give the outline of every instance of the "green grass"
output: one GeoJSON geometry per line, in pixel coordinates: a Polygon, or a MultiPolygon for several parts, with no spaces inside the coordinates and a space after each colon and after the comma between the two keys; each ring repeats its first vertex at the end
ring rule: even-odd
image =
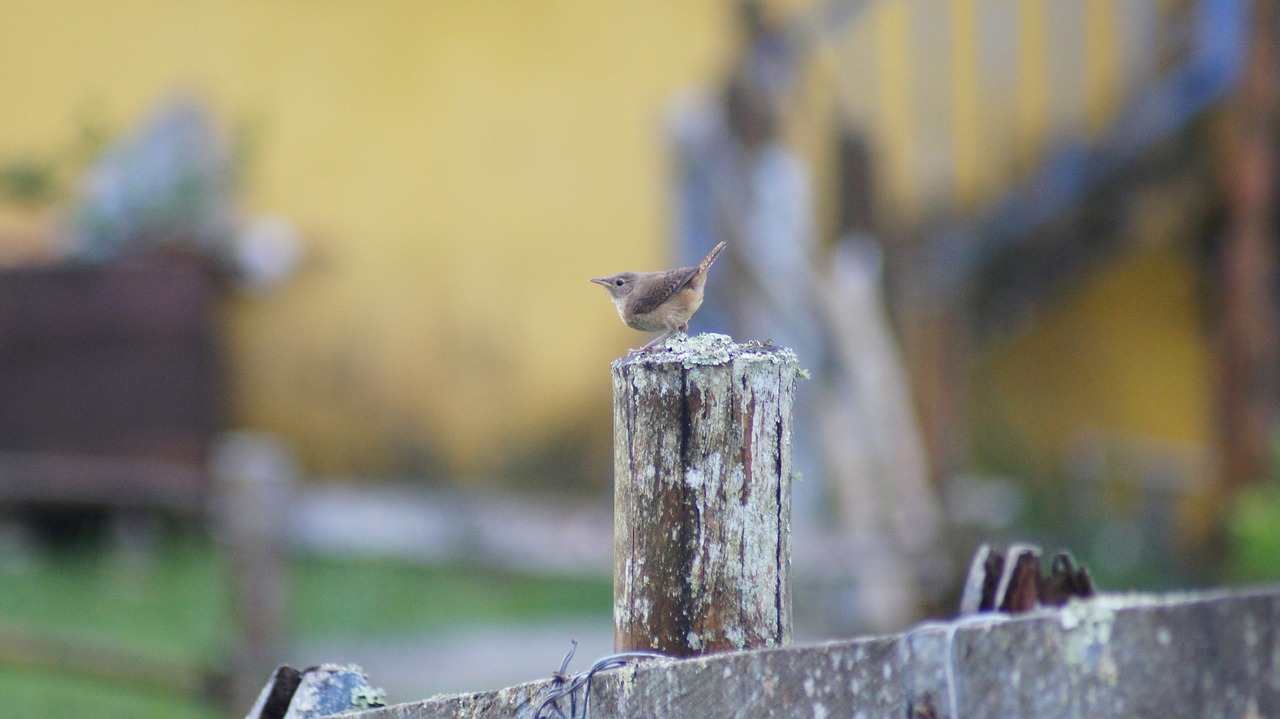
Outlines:
{"type": "MultiPolygon", "coordinates": [[[[51,717],[78,717],[86,719],[221,719],[228,714],[204,703],[164,693],[129,689],[107,681],[53,672],[16,667],[0,667],[0,715],[10,719],[45,719],[51,717]]],[[[239,714],[248,712],[246,706],[239,714]]]]}
{"type": "Polygon", "coordinates": [[[371,563],[309,558],[295,562],[293,579],[294,599],[293,631],[301,637],[393,634],[408,630],[425,632],[498,619],[511,620],[590,613],[608,615],[612,605],[612,587],[607,579],[566,579],[519,575],[473,567],[429,567],[389,561],[371,563]]]}
{"type": "Polygon", "coordinates": [[[1280,484],[1275,479],[1256,483],[1237,494],[1232,505],[1227,528],[1230,545],[1227,561],[1229,576],[1232,580],[1246,582],[1267,581],[1272,582],[1280,580],[1280,484]]]}
{"type": "Polygon", "coordinates": [[[146,555],[132,555],[91,546],[40,554],[18,564],[9,561],[0,571],[0,622],[25,628],[54,630],[59,636],[82,636],[97,643],[126,645],[149,653],[178,656],[202,655],[212,658],[221,651],[230,613],[227,573],[208,543],[182,536],[146,555]]]}
{"type": "MultiPolygon", "coordinates": [[[[0,557],[0,630],[7,628],[140,653],[152,658],[215,665],[227,654],[232,630],[229,570],[210,542],[190,535],[180,535],[144,557],[98,547],[63,551],[20,562],[0,557]]],[[[425,567],[397,561],[363,561],[300,557],[289,561],[289,633],[296,638],[417,636],[466,624],[591,613],[607,615],[612,604],[609,580],[535,577],[469,567],[425,567]]],[[[0,717],[49,717],[53,716],[207,719],[224,715],[212,707],[162,690],[130,687],[71,673],[0,663],[0,717]]]]}

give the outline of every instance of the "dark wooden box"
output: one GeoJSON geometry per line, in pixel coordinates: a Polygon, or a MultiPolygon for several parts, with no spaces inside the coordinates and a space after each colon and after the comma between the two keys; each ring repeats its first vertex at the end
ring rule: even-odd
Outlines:
{"type": "Polygon", "coordinates": [[[166,255],[116,261],[99,265],[63,265],[10,269],[0,272],[0,502],[153,507],[198,511],[206,496],[205,462],[211,441],[219,424],[221,379],[216,314],[217,282],[207,263],[195,257],[166,255]]]}

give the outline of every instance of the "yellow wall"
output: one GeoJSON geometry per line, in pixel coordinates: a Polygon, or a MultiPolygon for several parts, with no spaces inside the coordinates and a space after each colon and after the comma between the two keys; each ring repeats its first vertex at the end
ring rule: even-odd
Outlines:
{"type": "Polygon", "coordinates": [[[1143,437],[1175,443],[1207,444],[1212,435],[1210,386],[1211,362],[1200,319],[1197,279],[1185,258],[1168,247],[1138,246],[1070,290],[1024,334],[1011,341],[995,342],[981,361],[978,415],[1006,434],[1006,439],[1029,455],[1058,462],[1085,431],[1095,430],[1118,437],[1143,437]]]}
{"type": "Polygon", "coordinates": [[[1156,49],[1141,42],[1150,26],[1160,26],[1171,10],[1157,0],[875,0],[859,7],[850,24],[827,40],[827,72],[846,124],[869,135],[876,152],[881,210],[890,227],[910,230],[914,224],[954,212],[973,212],[1000,198],[1013,183],[1026,176],[1063,143],[1094,135],[1106,126],[1145,78],[1156,49]]]}
{"type": "Polygon", "coordinates": [[[90,106],[120,131],[131,127],[171,91],[190,91],[207,100],[227,126],[246,123],[256,131],[246,209],[282,214],[299,225],[316,253],[314,266],[278,292],[235,300],[230,316],[236,423],[281,431],[298,446],[308,468],[322,472],[403,471],[402,451],[424,450],[463,475],[489,472],[503,460],[502,449],[593,416],[607,424],[608,362],[641,337],[621,327],[602,292],[585,279],[625,268],[655,268],[665,262],[666,188],[662,111],[676,88],[713,79],[729,44],[730,6],[722,1],[599,2],[576,0],[430,2],[390,0],[376,2],[217,0],[130,0],[126,2],[7,0],[0,19],[0,158],[52,151],[73,136],[77,115],[90,106]]]}
{"type": "MultiPolygon", "coordinates": [[[[279,431],[296,444],[308,468],[325,473],[406,472],[420,453],[463,475],[487,474],[510,459],[510,449],[594,425],[607,432],[607,362],[643,337],[620,326],[602,292],[585,278],[621,269],[662,267],[669,238],[663,110],[677,88],[717,82],[732,56],[733,0],[661,0],[623,3],[575,0],[419,2],[132,0],[122,2],[7,0],[0,22],[0,160],[63,147],[85,113],[104,117],[117,131],[130,128],[170,93],[187,90],[207,99],[226,126],[250,126],[255,140],[246,198],[248,211],[278,213],[297,222],[314,250],[314,261],[302,275],[272,294],[235,299],[229,316],[236,424],[279,431]]],[[[1120,10],[1147,6],[1130,0],[1020,0],[1011,16],[1007,0],[878,0],[856,10],[851,23],[823,39],[791,100],[788,135],[813,163],[823,226],[831,228],[835,118],[867,133],[875,152],[884,220],[899,228],[952,209],[975,209],[997,197],[1057,139],[1102,128],[1137,81],[1120,10]],[[1079,66],[1079,76],[1063,80],[1048,73],[1079,66]]],[[[1046,350],[1028,340],[1025,357],[1003,362],[1034,377],[1046,350]]],[[[1089,304],[1109,322],[1127,322],[1124,308],[1089,304]]],[[[805,0],[784,0],[785,13],[804,8],[805,0]]]]}

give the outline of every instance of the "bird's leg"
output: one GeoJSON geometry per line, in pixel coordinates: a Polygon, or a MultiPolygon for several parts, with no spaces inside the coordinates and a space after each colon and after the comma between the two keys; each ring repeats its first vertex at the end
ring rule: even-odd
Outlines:
{"type": "Polygon", "coordinates": [[[668,333],[664,333],[651,340],[642,346],[641,347],[629,349],[627,354],[630,356],[649,352],[655,344],[665,338],[668,333]]]}
{"type": "Polygon", "coordinates": [[[687,328],[687,323],[680,325],[675,325],[668,323],[667,330],[647,343],[635,352],[648,352],[661,343],[673,335],[676,331],[681,331],[687,328]]]}
{"type": "Polygon", "coordinates": [[[674,330],[669,329],[648,342],[636,351],[639,352],[647,352],[652,351],[654,347],[667,339],[673,334],[674,330]]]}

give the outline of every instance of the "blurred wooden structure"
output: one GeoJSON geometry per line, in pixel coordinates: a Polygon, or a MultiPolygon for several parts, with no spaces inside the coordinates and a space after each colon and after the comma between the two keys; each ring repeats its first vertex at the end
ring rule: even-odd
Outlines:
{"type": "Polygon", "coordinates": [[[9,505],[48,504],[162,510],[198,515],[206,509],[209,488],[204,467],[214,434],[220,427],[222,388],[216,281],[207,263],[190,256],[132,258],[102,265],[55,265],[12,268],[0,272],[0,502],[9,505]]]}
{"type": "Polygon", "coordinates": [[[1222,228],[1217,232],[1215,309],[1216,351],[1219,382],[1217,423],[1222,455],[1224,485],[1232,491],[1276,473],[1276,436],[1280,410],[1280,278],[1280,211],[1276,210],[1280,189],[1280,9],[1275,2],[1259,1],[1251,5],[1241,84],[1226,106],[1216,139],[1223,207],[1222,228]]]}
{"type": "Polygon", "coordinates": [[[165,514],[190,520],[214,534],[233,572],[229,592],[237,629],[229,641],[231,656],[224,668],[189,660],[166,661],[125,647],[102,647],[85,640],[0,626],[0,639],[8,640],[0,660],[162,689],[208,701],[245,701],[256,688],[257,677],[281,660],[284,590],[287,583],[285,512],[298,471],[291,454],[274,436],[225,432],[220,281],[207,261],[185,254],[130,257],[103,264],[22,267],[0,271],[0,510],[22,516],[30,510],[93,511],[130,514],[165,514]]]}

